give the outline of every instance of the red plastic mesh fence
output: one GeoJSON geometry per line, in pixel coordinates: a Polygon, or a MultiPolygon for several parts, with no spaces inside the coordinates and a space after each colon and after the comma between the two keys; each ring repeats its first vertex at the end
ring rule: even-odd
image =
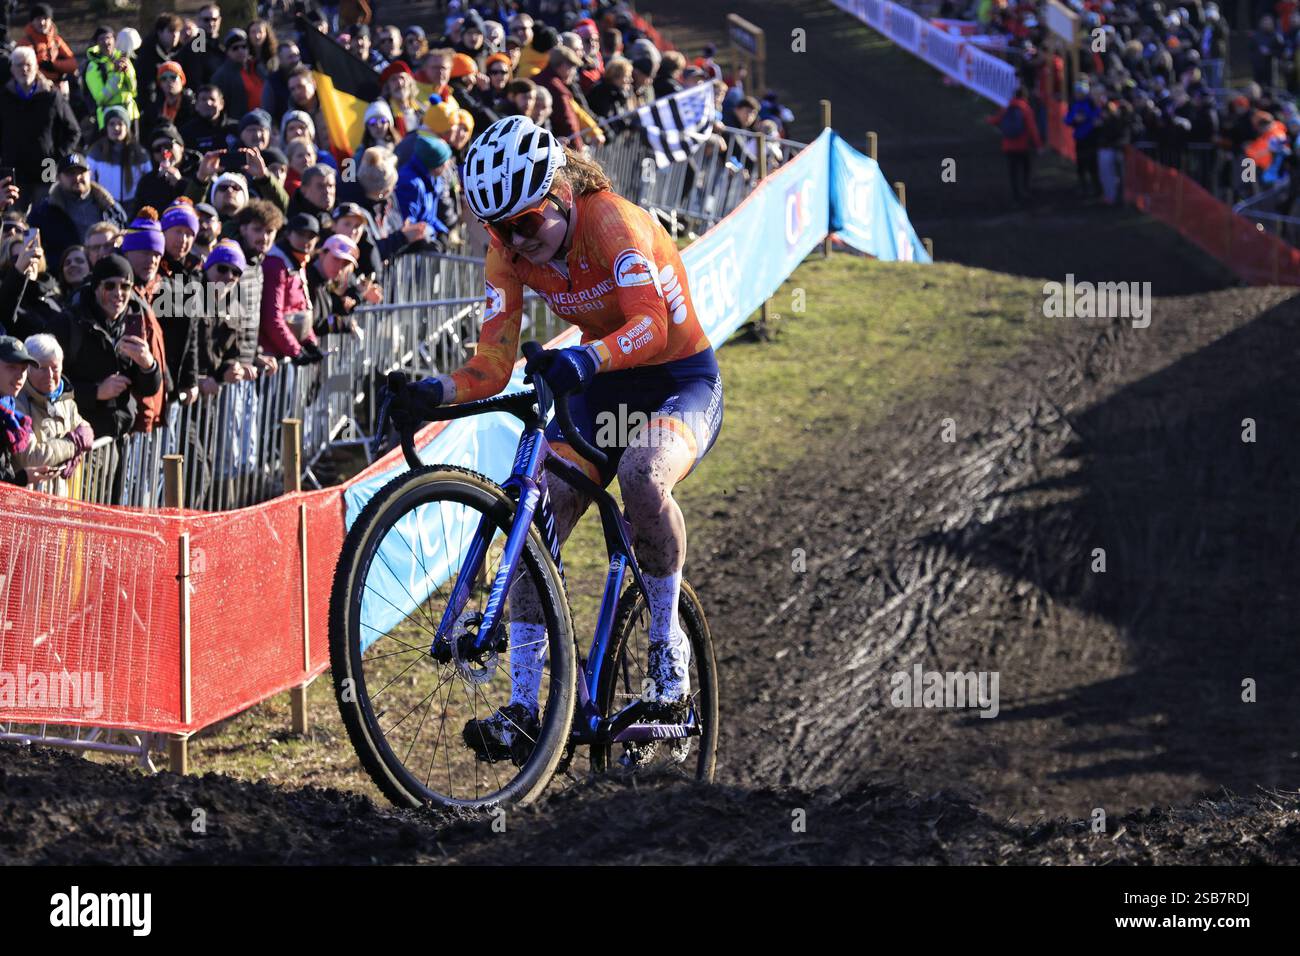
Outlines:
{"type": "Polygon", "coordinates": [[[1231,208],[1181,172],[1153,160],[1129,146],[1125,152],[1125,196],[1138,209],[1168,224],[1208,254],[1222,262],[1248,284],[1300,285],[1300,252],[1256,223],[1234,213],[1231,208]]]}
{"type": "Polygon", "coordinates": [[[180,663],[177,519],[81,503],[0,484],[0,718],[30,722],[163,729],[178,727],[180,698],[180,663]]]}

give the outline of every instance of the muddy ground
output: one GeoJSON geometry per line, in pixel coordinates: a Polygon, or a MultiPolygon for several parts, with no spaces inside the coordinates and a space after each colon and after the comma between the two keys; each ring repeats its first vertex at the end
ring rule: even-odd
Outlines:
{"type": "MultiPolygon", "coordinates": [[[[1295,863],[1300,857],[1299,665],[1294,649],[1300,472],[1300,307],[1291,290],[1234,288],[1222,271],[1156,223],[1074,199],[1065,166],[1045,160],[1039,202],[1027,211],[1007,208],[995,134],[979,124],[986,107],[896,50],[854,47],[850,20],[823,3],[732,3],[773,35],[803,26],[816,59],[769,44],[785,96],[803,118],[815,116],[815,100],[833,88],[837,128],[881,131],[881,161],[891,179],[905,179],[918,232],[935,237],[940,258],[1031,276],[1152,281],[1157,298],[1152,324],[1059,322],[1002,369],[967,369],[936,398],[899,407],[884,426],[805,435],[808,455],[790,472],[719,500],[707,539],[695,538],[688,571],[711,615],[724,691],[719,783],[712,787],[596,780],[510,813],[505,840],[486,821],[389,810],[352,794],[251,785],[218,776],[151,778],[59,754],[0,748],[0,859],[51,862],[443,862],[1295,863]],[[998,672],[1000,715],[890,707],[890,674],[922,669],[998,672]],[[959,184],[940,183],[939,159],[958,157],[959,184]],[[207,834],[192,833],[193,809],[206,810],[207,834]],[[1104,836],[1086,826],[1100,809],[1107,816],[1104,836]],[[792,570],[793,549],[804,549],[807,570],[792,570]],[[806,832],[791,830],[798,811],[806,813],[806,832]]],[[[643,3],[686,49],[721,29],[692,3],[643,3]]]]}

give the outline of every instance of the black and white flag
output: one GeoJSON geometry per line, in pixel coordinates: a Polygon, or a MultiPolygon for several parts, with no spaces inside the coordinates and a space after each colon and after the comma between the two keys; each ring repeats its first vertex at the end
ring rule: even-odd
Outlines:
{"type": "Polygon", "coordinates": [[[704,83],[660,99],[638,109],[637,114],[650,147],[654,151],[657,168],[664,168],[675,162],[685,161],[708,139],[715,117],[713,84],[704,83]]]}

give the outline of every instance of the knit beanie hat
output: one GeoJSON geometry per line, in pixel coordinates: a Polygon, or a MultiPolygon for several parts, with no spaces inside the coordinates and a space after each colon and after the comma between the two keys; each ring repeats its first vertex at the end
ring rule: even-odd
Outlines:
{"type": "Polygon", "coordinates": [[[177,200],[165,209],[161,219],[161,227],[164,231],[173,227],[184,226],[197,234],[199,226],[197,213],[192,203],[186,197],[177,200]]]}
{"type": "Polygon", "coordinates": [[[236,241],[229,239],[223,239],[215,245],[204,261],[203,266],[205,270],[217,264],[223,264],[234,266],[242,273],[247,267],[247,262],[241,247],[236,241]]]}
{"type": "Polygon", "coordinates": [[[368,105],[364,114],[364,122],[368,125],[373,118],[380,117],[385,118],[391,126],[394,121],[393,113],[388,103],[382,100],[376,100],[368,105]]]}
{"type": "Polygon", "coordinates": [[[129,283],[133,283],[134,279],[133,271],[129,261],[119,254],[111,253],[98,260],[91,273],[91,281],[92,287],[96,287],[103,282],[110,279],[124,279],[129,283]]]}
{"type": "Polygon", "coordinates": [[[423,165],[431,172],[441,166],[452,158],[453,153],[449,145],[440,138],[421,134],[416,139],[415,154],[423,165]]]}
{"type": "Polygon", "coordinates": [[[296,120],[306,125],[309,131],[310,136],[314,142],[316,134],[315,125],[311,115],[301,110],[290,110],[285,113],[281,120],[280,127],[280,132],[282,141],[286,138],[286,131],[289,123],[296,120]]]}
{"type": "Polygon", "coordinates": [[[156,79],[161,79],[163,75],[170,72],[177,74],[183,87],[186,84],[187,78],[184,70],[181,64],[175,61],[164,61],[158,65],[156,72],[156,79]]]}
{"type": "Polygon", "coordinates": [[[430,105],[423,117],[423,126],[428,130],[440,136],[445,136],[453,124],[457,107],[454,105],[454,101],[446,101],[436,93],[429,96],[430,105]]]}
{"type": "Polygon", "coordinates": [[[152,207],[146,206],[140,209],[136,219],[130,223],[121,240],[120,248],[122,252],[137,251],[151,251],[161,255],[165,252],[165,244],[157,212],[152,207]]]}

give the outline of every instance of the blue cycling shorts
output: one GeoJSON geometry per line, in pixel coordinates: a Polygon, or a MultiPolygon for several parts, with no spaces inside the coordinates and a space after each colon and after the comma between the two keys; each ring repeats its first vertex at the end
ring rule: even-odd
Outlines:
{"type": "Polygon", "coordinates": [[[612,480],[626,448],[660,441],[666,432],[682,436],[694,454],[690,465],[676,480],[684,478],[714,445],[723,420],[723,388],[714,350],[710,347],[692,356],[657,365],[640,366],[597,374],[587,390],[569,398],[574,426],[586,440],[604,452],[610,460],[602,470],[586,460],[565,442],[557,420],[551,420],[545,435],[556,453],[582,468],[594,480],[603,486],[612,480]]]}

